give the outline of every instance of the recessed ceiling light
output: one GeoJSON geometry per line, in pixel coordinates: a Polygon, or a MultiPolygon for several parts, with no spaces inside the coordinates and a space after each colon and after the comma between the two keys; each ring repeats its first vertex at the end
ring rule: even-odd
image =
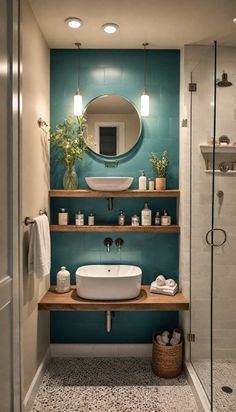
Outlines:
{"type": "Polygon", "coordinates": [[[105,23],[102,27],[105,32],[109,34],[112,34],[116,32],[119,28],[119,26],[117,24],[113,23],[105,23]]]}
{"type": "Polygon", "coordinates": [[[233,22],[236,23],[236,18],[235,19],[234,17],[233,22]]]}
{"type": "Polygon", "coordinates": [[[64,21],[69,27],[75,29],[79,28],[82,24],[82,22],[79,18],[73,17],[69,17],[64,20],[64,21]]]}

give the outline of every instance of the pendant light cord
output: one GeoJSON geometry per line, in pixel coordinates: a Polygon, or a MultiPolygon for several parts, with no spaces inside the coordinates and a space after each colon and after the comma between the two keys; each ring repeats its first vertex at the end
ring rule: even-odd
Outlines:
{"type": "Polygon", "coordinates": [[[147,74],[147,49],[146,49],[149,44],[149,43],[146,42],[142,44],[144,48],[144,89],[146,92],[146,88],[147,74]]]}
{"type": "Polygon", "coordinates": [[[80,42],[76,42],[75,45],[77,46],[78,50],[77,68],[78,84],[78,90],[80,86],[80,50],[81,44],[80,42]]]}

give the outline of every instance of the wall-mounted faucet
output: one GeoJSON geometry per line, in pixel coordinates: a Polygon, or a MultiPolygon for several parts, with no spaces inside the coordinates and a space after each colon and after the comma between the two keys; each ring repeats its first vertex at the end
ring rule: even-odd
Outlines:
{"type": "Polygon", "coordinates": [[[120,251],[122,246],[124,242],[125,241],[121,238],[117,238],[115,241],[115,243],[118,249],[118,251],[120,251]]]}
{"type": "Polygon", "coordinates": [[[110,248],[113,242],[114,241],[110,238],[105,238],[104,241],[104,245],[106,246],[108,254],[110,252],[110,248]]]}

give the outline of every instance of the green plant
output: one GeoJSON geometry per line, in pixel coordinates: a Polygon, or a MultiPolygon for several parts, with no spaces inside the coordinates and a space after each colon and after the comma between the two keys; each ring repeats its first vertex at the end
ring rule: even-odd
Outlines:
{"type": "Polygon", "coordinates": [[[155,152],[151,152],[150,161],[154,170],[159,178],[163,178],[166,177],[167,168],[169,163],[168,155],[167,151],[162,152],[162,156],[160,160],[155,152]]]}
{"type": "Polygon", "coordinates": [[[83,154],[87,151],[90,144],[91,143],[87,135],[86,120],[84,116],[75,117],[69,116],[62,123],[57,125],[54,132],[50,130],[50,141],[52,145],[59,149],[59,159],[63,161],[68,168],[72,170],[76,160],[82,158],[83,154]]]}

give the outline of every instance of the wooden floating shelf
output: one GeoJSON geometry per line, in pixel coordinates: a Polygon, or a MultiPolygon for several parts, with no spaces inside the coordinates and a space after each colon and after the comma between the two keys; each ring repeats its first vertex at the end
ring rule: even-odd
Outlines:
{"type": "Polygon", "coordinates": [[[174,296],[160,295],[150,293],[150,286],[142,286],[140,295],[136,298],[131,300],[109,301],[93,301],[83,299],[78,296],[76,292],[76,288],[74,285],[69,292],[62,294],[55,293],[55,287],[51,287],[38,304],[38,310],[57,311],[176,311],[189,310],[189,303],[183,295],[182,293],[178,293],[174,296]]]}
{"type": "Polygon", "coordinates": [[[167,198],[177,198],[181,195],[179,190],[147,190],[143,191],[135,189],[136,190],[116,191],[98,191],[82,189],[80,190],[49,190],[49,197],[65,197],[96,198],[156,198],[160,197],[167,198]]]}
{"type": "Polygon", "coordinates": [[[97,225],[91,226],[85,225],[81,226],[73,225],[50,225],[50,231],[53,232],[137,232],[166,233],[180,233],[180,225],[160,226],[136,226],[126,225],[122,226],[114,225],[97,225]]]}

